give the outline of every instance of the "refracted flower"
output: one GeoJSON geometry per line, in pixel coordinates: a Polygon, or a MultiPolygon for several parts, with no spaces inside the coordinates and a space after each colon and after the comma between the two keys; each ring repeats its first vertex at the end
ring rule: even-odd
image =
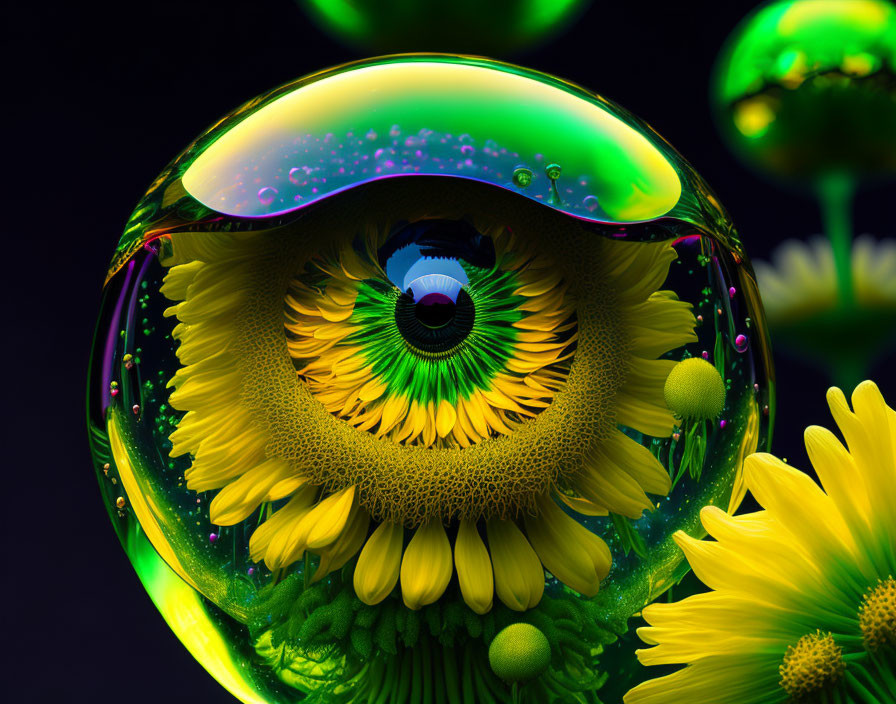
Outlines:
{"type": "Polygon", "coordinates": [[[569,514],[638,516],[655,506],[646,494],[666,494],[670,476],[649,450],[618,429],[618,423],[655,437],[670,437],[676,422],[663,400],[663,384],[675,362],[657,357],[696,339],[691,306],[660,287],[676,254],[669,242],[617,242],[590,233],[549,212],[492,200],[479,216],[455,209],[450,183],[439,191],[421,189],[407,210],[417,215],[398,222],[371,217],[363,228],[350,218],[307,216],[303,230],[314,243],[277,239],[277,231],[190,236],[167,244],[164,294],[171,299],[182,366],[171,381],[170,405],[187,413],[171,435],[172,455],[192,455],[186,486],[196,491],[218,491],[210,505],[211,522],[226,526],[251,520],[250,555],[276,573],[312,556],[313,582],[356,559],[353,588],[362,602],[376,605],[399,585],[404,603],[414,610],[439,600],[455,573],[464,600],[478,614],[490,610],[495,595],[511,609],[522,611],[537,605],[545,588],[545,569],[576,592],[593,597],[612,564],[608,545],[569,514]],[[578,244],[562,251],[546,244],[560,225],[578,244]]]}
{"type": "Polygon", "coordinates": [[[702,523],[717,542],[696,540],[680,532],[675,536],[697,576],[712,590],[675,603],[650,605],[642,612],[650,627],[639,629],[639,637],[654,647],[637,652],[643,665],[687,664],[672,674],[640,684],[625,696],[626,704],[681,702],[728,704],[792,702],[860,702],[871,704],[896,701],[896,432],[896,413],[886,405],[876,385],[866,380],[852,394],[853,411],[838,388],[828,391],[828,403],[848,446],[848,451],[829,430],[815,426],[806,429],[806,449],[823,486],[769,454],[754,454],[746,460],[746,484],[764,510],[734,517],[710,506],[701,511],[702,523]]]}
{"type": "Polygon", "coordinates": [[[774,265],[759,261],[754,264],[765,307],[769,326],[776,339],[789,348],[829,369],[833,376],[852,386],[862,378],[875,357],[883,355],[896,341],[896,242],[888,240],[877,241],[865,234],[854,241],[851,257],[852,303],[844,305],[838,285],[834,253],[828,240],[818,237],[806,243],[796,240],[789,240],[780,245],[773,257],[774,265]],[[840,331],[837,335],[830,335],[833,329],[840,331]]]}

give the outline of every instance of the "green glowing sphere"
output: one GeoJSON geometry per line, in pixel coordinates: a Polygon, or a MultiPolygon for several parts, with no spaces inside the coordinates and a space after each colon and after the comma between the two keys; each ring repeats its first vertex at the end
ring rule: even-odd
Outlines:
{"type": "Polygon", "coordinates": [[[718,417],[724,407],[726,393],[723,379],[715,366],[700,358],[688,358],[675,365],[666,380],[664,388],[664,396],[669,409],[679,418],[689,420],[706,420],[718,417]]]}
{"type": "Polygon", "coordinates": [[[448,51],[498,55],[527,49],[541,43],[570,24],[588,5],[587,0],[492,0],[488,3],[477,0],[455,0],[451,2],[433,2],[424,0],[297,0],[318,26],[345,43],[362,50],[380,53],[411,51],[448,51]]]}
{"type": "Polygon", "coordinates": [[[713,94],[720,124],[738,154],[761,171],[792,182],[809,185],[831,173],[845,173],[860,179],[896,173],[896,7],[888,0],[779,0],[764,6],[746,19],[733,33],[716,66],[713,94]]]}
{"type": "Polygon", "coordinates": [[[527,623],[516,623],[506,627],[496,635],[489,647],[488,656],[492,670],[502,679],[508,682],[523,682],[536,678],[546,670],[550,663],[551,653],[549,642],[541,630],[527,623]]]}

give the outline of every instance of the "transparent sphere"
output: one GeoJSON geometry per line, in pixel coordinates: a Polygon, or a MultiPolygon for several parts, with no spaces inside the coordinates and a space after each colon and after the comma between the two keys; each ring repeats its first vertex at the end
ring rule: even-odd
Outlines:
{"type": "Polygon", "coordinates": [[[552,0],[548,2],[521,2],[517,0],[492,0],[486,3],[476,0],[454,0],[450,2],[433,2],[425,0],[297,0],[298,4],[319,27],[344,43],[367,52],[388,53],[403,51],[441,51],[500,54],[531,49],[563,30],[587,8],[590,0],[552,0]]]}
{"type": "Polygon", "coordinates": [[[215,678],[243,701],[508,701],[515,687],[523,700],[581,701],[605,680],[598,650],[624,632],[627,619],[673,584],[687,569],[671,536],[678,528],[702,536],[697,513],[703,505],[736,506],[742,497],[741,459],[766,443],[774,405],[768,342],[753,273],[725,213],[693,170],[647,127],[602,98],[551,76],[483,59],[429,55],[374,59],[315,74],[249,102],[200,137],[158,177],[126,226],[109,270],[89,377],[90,438],[100,482],[114,525],[142,581],[176,634],[215,678]],[[531,653],[531,667],[490,669],[489,654],[503,663],[514,652],[531,653]]]}
{"type": "Polygon", "coordinates": [[[729,39],[717,64],[713,92],[720,124],[736,151],[746,160],[767,174],[809,186],[833,172],[856,178],[870,178],[896,175],[896,6],[889,0],[781,0],[766,4],[743,21],[729,39]]]}

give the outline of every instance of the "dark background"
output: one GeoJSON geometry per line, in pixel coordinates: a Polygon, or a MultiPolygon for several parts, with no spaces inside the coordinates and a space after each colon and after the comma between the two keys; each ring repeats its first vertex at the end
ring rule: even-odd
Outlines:
{"type": "MultiPolygon", "coordinates": [[[[323,36],[290,0],[158,2],[20,3],[3,13],[4,115],[13,121],[3,131],[2,153],[5,335],[3,512],[5,544],[2,606],[6,650],[3,695],[8,702],[226,702],[234,700],[179,645],[140,586],[102,507],[88,452],[83,411],[88,354],[107,263],[130,211],[157,173],[205,127],[249,98],[303,74],[362,55],[323,36]]],[[[721,144],[707,108],[709,72],[723,39],[754,3],[750,0],[684,0],[660,3],[598,1],[563,37],[536,51],[509,59],[579,82],[616,101],[649,122],[691,161],[729,208],[752,258],[766,258],[779,241],[820,232],[819,217],[813,200],[777,190],[744,169],[721,144]]],[[[779,412],[773,449],[799,467],[809,466],[801,444],[803,426],[830,423],[823,395],[828,381],[800,361],[777,355],[779,412]]],[[[893,237],[892,188],[863,191],[856,206],[856,231],[893,237]]],[[[892,405],[896,392],[892,358],[873,373],[892,405]]]]}

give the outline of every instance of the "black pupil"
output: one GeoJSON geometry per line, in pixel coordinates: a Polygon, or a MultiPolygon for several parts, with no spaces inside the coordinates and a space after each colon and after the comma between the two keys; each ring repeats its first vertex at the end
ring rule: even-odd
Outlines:
{"type": "Polygon", "coordinates": [[[431,293],[424,296],[415,306],[415,314],[418,321],[429,328],[436,329],[444,327],[455,318],[456,303],[449,297],[440,293],[431,293]]]}
{"type": "Polygon", "coordinates": [[[415,303],[413,297],[408,293],[401,294],[396,301],[395,318],[398,329],[407,342],[414,348],[422,352],[433,354],[447,353],[461,343],[472,330],[475,319],[475,307],[467,291],[461,288],[456,303],[444,294],[435,292],[429,293],[415,303]]]}

